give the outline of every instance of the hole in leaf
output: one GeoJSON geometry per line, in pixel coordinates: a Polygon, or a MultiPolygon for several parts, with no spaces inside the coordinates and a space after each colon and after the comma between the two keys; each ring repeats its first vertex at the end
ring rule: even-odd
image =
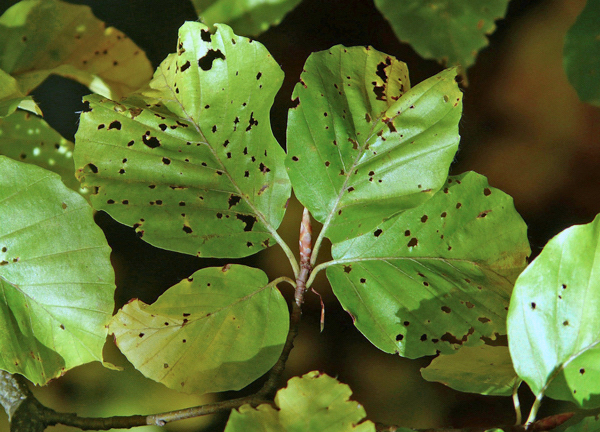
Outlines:
{"type": "Polygon", "coordinates": [[[250,232],[257,221],[257,217],[250,215],[236,214],[236,218],[241,221],[245,224],[244,231],[246,232],[250,232]]]}
{"type": "Polygon", "coordinates": [[[487,214],[491,212],[493,210],[486,210],[482,212],[476,217],[479,218],[483,218],[487,216],[487,214]]]}
{"type": "Polygon", "coordinates": [[[205,55],[198,60],[198,65],[202,70],[207,71],[211,69],[213,64],[213,61],[217,59],[225,60],[225,57],[220,50],[216,50],[210,49],[205,55]]]}
{"type": "Polygon", "coordinates": [[[532,310],[536,309],[536,305],[537,306],[535,302],[532,302],[531,304],[531,308],[532,310]]]}
{"type": "Polygon", "coordinates": [[[90,163],[86,165],[87,169],[88,167],[92,173],[98,173],[98,169],[97,166],[91,163],[90,163]]]}
{"type": "Polygon", "coordinates": [[[428,220],[428,216],[427,215],[423,215],[421,219],[421,222],[424,223],[428,220]]]}
{"type": "Polygon", "coordinates": [[[230,209],[241,201],[241,197],[236,195],[231,194],[228,200],[229,208],[230,209]]]}
{"type": "Polygon", "coordinates": [[[111,122],[108,128],[108,130],[115,129],[120,130],[121,128],[121,123],[118,121],[114,121],[112,122],[111,122]]]}
{"type": "Polygon", "coordinates": [[[258,125],[258,121],[254,119],[253,114],[253,112],[251,112],[251,115],[249,120],[249,124],[247,128],[246,127],[246,131],[250,131],[253,126],[257,126],[258,125]]]}
{"type": "Polygon", "coordinates": [[[294,156],[292,158],[293,161],[298,161],[299,160],[298,157],[294,156]]]}
{"type": "Polygon", "coordinates": [[[403,340],[404,336],[405,335],[399,334],[396,337],[396,341],[398,341],[398,342],[403,340]]]}
{"type": "Polygon", "coordinates": [[[209,31],[202,29],[200,33],[201,37],[201,39],[205,42],[210,42],[211,40],[211,36],[209,31]]]}
{"type": "Polygon", "coordinates": [[[191,65],[189,61],[185,61],[187,62],[183,64],[180,69],[182,73],[183,72],[186,71],[191,65]]]}
{"type": "Polygon", "coordinates": [[[383,231],[381,229],[377,229],[374,233],[375,238],[376,237],[379,237],[382,233],[383,231]]]}
{"type": "Polygon", "coordinates": [[[417,238],[414,238],[414,237],[408,242],[407,246],[409,247],[413,247],[417,246],[418,242],[417,238]]]}
{"type": "Polygon", "coordinates": [[[479,317],[478,320],[479,321],[484,324],[490,322],[491,320],[489,318],[485,317],[479,317]]]}
{"type": "Polygon", "coordinates": [[[189,234],[193,232],[192,228],[189,225],[185,224],[184,224],[182,229],[185,233],[189,234]]]}
{"type": "Polygon", "coordinates": [[[450,308],[447,306],[443,306],[442,305],[441,310],[446,313],[451,313],[451,308],[450,308]]]}
{"type": "Polygon", "coordinates": [[[151,137],[150,135],[150,131],[146,131],[146,133],[142,136],[142,140],[144,144],[150,148],[155,148],[160,146],[161,145],[159,140],[155,137],[151,137]]]}
{"type": "Polygon", "coordinates": [[[420,338],[421,341],[427,341],[427,335],[425,334],[423,334],[420,338]]]}
{"type": "Polygon", "coordinates": [[[365,283],[366,281],[366,279],[365,278],[361,278],[360,281],[360,283],[365,283]]]}
{"type": "Polygon", "coordinates": [[[169,158],[163,157],[162,160],[163,164],[168,165],[172,162],[171,161],[169,158]]]}
{"type": "Polygon", "coordinates": [[[353,270],[352,269],[351,265],[347,266],[344,265],[343,268],[345,273],[349,273],[353,270]]]}
{"type": "Polygon", "coordinates": [[[491,194],[491,190],[489,188],[485,188],[484,190],[484,194],[485,196],[489,196],[491,194]]]}

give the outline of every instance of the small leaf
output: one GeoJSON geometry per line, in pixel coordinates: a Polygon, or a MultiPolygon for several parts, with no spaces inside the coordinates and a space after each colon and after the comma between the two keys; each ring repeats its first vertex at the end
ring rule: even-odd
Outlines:
{"type": "Polygon", "coordinates": [[[550,240],[541,253],[518,278],[511,301],[508,319],[509,345],[516,371],[521,378],[525,380],[535,394],[545,394],[556,399],[572,401],[585,408],[600,407],[600,316],[597,311],[600,300],[600,276],[597,270],[600,257],[600,215],[591,223],[568,228],[550,240]]]}
{"type": "Polygon", "coordinates": [[[7,118],[0,120],[0,154],[5,155],[15,160],[31,163],[61,175],[62,181],[70,188],[81,193],[86,193],[81,188],[74,174],[73,151],[73,143],[65,139],[45,122],[41,117],[19,110],[7,118]]]}
{"type": "Polygon", "coordinates": [[[307,61],[299,83],[292,96],[298,100],[298,107],[290,109],[288,124],[288,153],[286,164],[297,198],[308,208],[315,219],[324,224],[325,235],[335,242],[351,238],[369,231],[382,221],[404,210],[417,206],[431,197],[444,183],[459,142],[458,127],[462,106],[462,95],[455,81],[456,70],[444,71],[409,90],[408,72],[404,63],[371,48],[348,48],[338,45],[327,51],[312,54],[307,61]]]}
{"type": "Polygon", "coordinates": [[[434,359],[430,365],[420,370],[424,379],[433,382],[439,382],[459,391],[498,396],[511,396],[516,384],[520,381],[513,367],[508,348],[503,346],[496,347],[487,345],[473,347],[464,347],[456,353],[451,355],[441,355],[434,359]]]}
{"type": "Polygon", "coordinates": [[[0,369],[24,375],[32,382],[42,385],[73,367],[92,361],[102,361],[102,350],[106,336],[106,325],[113,311],[114,275],[109,258],[110,250],[102,232],[94,222],[91,208],[80,195],[66,188],[57,175],[30,164],[25,164],[0,156],[0,326],[3,330],[0,334],[0,369]]]}
{"type": "Polygon", "coordinates": [[[199,16],[204,23],[211,26],[217,23],[223,23],[228,25],[233,28],[237,35],[255,36],[265,31],[270,27],[278,24],[286,14],[299,4],[301,0],[191,0],[199,16]]]}
{"type": "Polygon", "coordinates": [[[89,7],[71,4],[57,0],[23,0],[8,9],[0,18],[0,68],[16,78],[23,93],[27,94],[41,83],[51,74],[57,74],[80,82],[94,92],[117,99],[137,89],[148,82],[151,76],[151,66],[143,51],[121,32],[95,18],[89,7]]]}
{"type": "Polygon", "coordinates": [[[427,202],[381,224],[362,236],[332,246],[333,261],[327,268],[327,276],[340,303],[352,316],[356,326],[372,343],[383,351],[412,358],[439,353],[450,353],[464,345],[481,345],[482,339],[505,333],[506,313],[513,284],[522,269],[530,252],[524,222],[515,210],[511,197],[489,186],[485,178],[473,172],[450,178],[442,189],[427,202]]]}
{"type": "Polygon", "coordinates": [[[600,106],[600,29],[598,25],[600,21],[600,0],[588,0],[585,7],[574,24],[567,33],[565,37],[563,60],[565,71],[570,82],[578,93],[580,99],[593,105],[600,106]]]}
{"type": "Polygon", "coordinates": [[[170,55],[159,67],[149,87],[125,100],[116,102],[95,96],[87,97],[91,109],[82,115],[76,138],[75,164],[82,184],[96,191],[91,200],[95,208],[105,210],[118,221],[135,227],[139,236],[157,247],[205,257],[241,257],[250,255],[276,243],[272,236],[282,220],[291,189],[283,163],[284,153],[272,134],[269,115],[274,96],[281,84],[284,74],[261,43],[234,35],[229,27],[221,25],[213,36],[203,24],[188,22],[181,27],[177,54],[170,55]]]}
{"type": "Polygon", "coordinates": [[[495,30],[494,21],[505,16],[509,0],[482,0],[475,2],[466,2],[462,0],[438,0],[434,1],[410,0],[399,2],[392,0],[375,0],[375,5],[388,20],[398,38],[402,41],[410,44],[419,55],[427,59],[434,59],[445,65],[462,65],[465,69],[473,64],[479,51],[490,43],[486,37],[495,30]]]}
{"type": "Polygon", "coordinates": [[[35,113],[42,114],[38,106],[34,103],[32,98],[27,96],[22,93],[16,80],[4,71],[0,70],[0,118],[4,118],[13,113],[17,108],[21,107],[35,113]]]}
{"type": "Polygon", "coordinates": [[[269,405],[260,405],[256,410],[249,405],[244,405],[238,410],[232,410],[225,432],[268,431],[277,431],[286,432],[301,431],[356,432],[375,432],[375,426],[372,422],[364,420],[366,416],[364,408],[356,402],[349,400],[352,392],[348,386],[339,382],[335,379],[319,372],[314,371],[306,374],[301,377],[295,377],[289,380],[287,387],[278,391],[275,400],[277,410],[269,405]]]}
{"type": "Polygon", "coordinates": [[[238,390],[252,382],[268,371],[278,359],[286,339],[289,325],[289,312],[285,301],[276,287],[268,284],[267,276],[260,270],[238,265],[228,265],[222,268],[207,268],[200,270],[171,288],[150,306],[136,299],[124,306],[112,320],[109,329],[115,335],[116,343],[132,364],[146,376],[176,390],[188,393],[199,393],[238,390]]]}

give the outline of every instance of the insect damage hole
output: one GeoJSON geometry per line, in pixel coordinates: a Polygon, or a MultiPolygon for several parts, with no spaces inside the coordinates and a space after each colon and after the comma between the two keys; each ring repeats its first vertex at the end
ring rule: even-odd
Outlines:
{"type": "Polygon", "coordinates": [[[226,58],[220,50],[216,50],[210,49],[205,55],[198,60],[198,65],[202,70],[207,71],[211,69],[214,61],[217,59],[225,60],[226,58]]]}
{"type": "Polygon", "coordinates": [[[245,232],[249,232],[252,231],[254,225],[257,221],[257,219],[255,216],[249,215],[240,214],[236,214],[236,218],[241,221],[245,224],[244,229],[245,232]]]}

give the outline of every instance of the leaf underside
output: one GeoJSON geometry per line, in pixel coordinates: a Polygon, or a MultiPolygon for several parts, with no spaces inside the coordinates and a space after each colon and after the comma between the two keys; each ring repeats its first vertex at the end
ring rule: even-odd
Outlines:
{"type": "Polygon", "coordinates": [[[113,319],[109,328],[115,335],[117,345],[133,365],[146,376],[171,388],[187,393],[200,393],[238,390],[252,382],[268,371],[277,360],[284,345],[289,325],[289,314],[285,300],[275,286],[268,285],[267,276],[260,270],[238,265],[229,265],[222,268],[206,268],[198,271],[189,278],[172,287],[152,305],[147,305],[139,300],[135,300],[124,306],[113,319]]]}
{"type": "Polygon", "coordinates": [[[64,186],[58,175],[29,164],[25,164],[0,156],[0,322],[1,369],[14,373],[20,373],[34,383],[42,385],[78,365],[102,359],[102,348],[105,342],[106,330],[105,326],[113,311],[114,276],[109,257],[110,250],[102,232],[94,222],[91,209],[82,197],[64,186]]]}
{"type": "Polygon", "coordinates": [[[335,244],[332,249],[333,263],[327,269],[327,276],[342,306],[351,314],[358,329],[375,345],[383,351],[413,358],[438,353],[450,353],[464,345],[477,345],[483,343],[482,338],[493,338],[498,334],[505,334],[505,323],[510,295],[514,281],[526,264],[526,259],[530,252],[524,223],[514,208],[511,197],[489,186],[485,178],[475,173],[467,173],[457,177],[450,177],[441,190],[429,201],[381,224],[368,233],[353,239],[335,244]]]}
{"type": "Polygon", "coordinates": [[[416,206],[427,200],[443,185],[459,142],[458,125],[462,108],[462,95],[455,82],[456,70],[446,70],[410,89],[406,65],[392,57],[370,48],[357,47],[348,48],[338,45],[327,51],[311,54],[292,96],[299,104],[290,110],[288,122],[288,153],[286,164],[297,198],[308,208],[315,219],[324,224],[324,234],[335,243],[367,232],[382,221],[402,211],[416,206]]]}
{"type": "Polygon", "coordinates": [[[600,407],[600,322],[598,311],[600,300],[600,277],[597,264],[600,259],[600,215],[592,223],[569,228],[550,240],[539,255],[517,280],[511,301],[508,319],[509,345],[516,371],[527,383],[535,394],[543,393],[553,398],[571,401],[585,408],[600,407]]]}
{"type": "Polygon", "coordinates": [[[177,53],[171,55],[160,65],[149,87],[118,103],[92,95],[86,99],[90,107],[82,116],[76,138],[75,163],[78,176],[83,185],[92,189],[91,201],[95,208],[105,210],[118,221],[136,228],[138,236],[158,247],[204,257],[241,257],[250,255],[274,244],[272,235],[282,220],[291,189],[283,163],[284,152],[273,136],[270,126],[269,113],[274,97],[282,82],[283,74],[276,62],[260,43],[234,35],[229,27],[220,24],[212,36],[203,24],[188,22],[180,29],[177,53]]]}

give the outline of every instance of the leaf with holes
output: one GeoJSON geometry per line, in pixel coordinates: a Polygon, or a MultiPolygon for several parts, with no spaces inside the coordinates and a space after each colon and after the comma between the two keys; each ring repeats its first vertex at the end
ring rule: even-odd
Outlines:
{"type": "Polygon", "coordinates": [[[268,284],[267,276],[260,270],[238,265],[228,265],[222,268],[211,267],[200,270],[171,288],[150,306],[136,299],[124,306],[112,320],[109,329],[115,335],[116,343],[132,364],[146,376],[171,388],[188,393],[215,392],[240,389],[257,379],[273,366],[281,353],[289,327],[289,313],[284,298],[274,284],[268,284]]]}
{"type": "Polygon", "coordinates": [[[106,27],[105,23],[94,17],[89,7],[71,4],[57,0],[24,0],[9,8],[0,18],[0,68],[17,79],[20,89],[26,94],[43,82],[50,74],[57,74],[84,84],[93,91],[107,97],[120,98],[146,84],[152,75],[151,66],[143,51],[121,32],[112,27],[106,27]]]}
{"type": "Polygon", "coordinates": [[[0,369],[24,375],[32,382],[42,385],[78,365],[102,359],[102,350],[106,336],[106,324],[113,311],[114,275],[109,258],[110,250],[102,232],[94,222],[91,208],[80,195],[66,188],[57,175],[36,166],[15,161],[0,155],[0,329],[0,345],[2,349],[0,356],[0,369]]]}
{"type": "Polygon", "coordinates": [[[598,261],[600,257],[600,215],[592,223],[571,227],[550,240],[543,250],[517,280],[511,301],[508,319],[509,345],[516,371],[521,378],[525,380],[535,394],[540,395],[544,394],[557,399],[572,401],[585,408],[600,407],[600,318],[597,311],[600,300],[600,276],[598,272],[598,261]]]}
{"type": "Polygon", "coordinates": [[[22,93],[16,80],[4,71],[0,70],[0,118],[6,117],[15,112],[16,109],[20,107],[35,113],[41,114],[40,110],[31,97],[27,96],[22,93]]]}
{"type": "Polygon", "coordinates": [[[462,106],[462,95],[455,81],[456,70],[446,70],[409,90],[408,72],[404,63],[371,48],[347,48],[338,45],[327,51],[312,54],[307,61],[299,83],[292,94],[299,104],[290,110],[288,122],[288,155],[286,163],[296,196],[308,208],[315,219],[324,224],[324,234],[335,242],[365,233],[382,221],[404,210],[417,206],[431,197],[444,183],[459,142],[458,127],[462,106]]]}
{"type": "Polygon", "coordinates": [[[191,0],[199,16],[204,23],[211,26],[217,23],[223,23],[232,27],[237,34],[249,36],[255,36],[265,31],[270,27],[278,24],[286,14],[299,4],[301,0],[191,0]]]}
{"type": "Polygon", "coordinates": [[[521,381],[514,370],[508,348],[504,346],[495,346],[484,345],[475,347],[464,347],[456,353],[451,355],[441,355],[434,359],[430,365],[421,370],[422,377],[428,381],[442,383],[458,391],[498,396],[511,396],[521,381]]]}
{"type": "Polygon", "coordinates": [[[445,65],[462,65],[465,69],[473,64],[479,51],[489,44],[486,35],[492,34],[496,27],[494,21],[504,17],[507,10],[508,0],[482,0],[475,2],[466,2],[462,0],[448,0],[434,1],[410,0],[399,2],[392,0],[375,0],[375,5],[387,19],[398,38],[402,41],[410,44],[418,54],[427,59],[435,59],[445,65]]]}
{"type": "Polygon", "coordinates": [[[87,192],[83,190],[74,175],[73,152],[73,143],[65,139],[56,131],[52,128],[40,117],[24,111],[19,110],[5,119],[0,119],[0,153],[13,159],[37,165],[61,175],[62,181],[70,188],[84,194],[87,192]]]}
{"type": "Polygon", "coordinates": [[[575,23],[566,34],[564,43],[563,60],[565,71],[570,82],[578,93],[580,99],[593,105],[600,106],[600,32],[598,26],[600,19],[600,0],[588,0],[584,9],[578,17],[575,23]]]}
{"type": "Polygon", "coordinates": [[[348,386],[325,374],[314,371],[306,374],[301,377],[295,377],[289,380],[286,387],[278,391],[275,400],[275,408],[269,405],[260,405],[256,410],[249,405],[245,405],[236,410],[232,410],[225,432],[258,431],[268,432],[275,431],[287,432],[298,431],[359,432],[375,432],[375,425],[371,422],[365,420],[366,413],[363,407],[356,402],[349,400],[352,392],[348,386]]]}
{"type": "Polygon", "coordinates": [[[82,185],[92,188],[91,202],[96,208],[104,210],[120,222],[134,226],[139,236],[158,247],[200,256],[227,257],[247,256],[274,244],[273,237],[283,217],[291,189],[283,163],[284,153],[271,132],[269,114],[274,96],[282,83],[283,73],[261,43],[234,35],[229,27],[221,24],[213,36],[203,24],[189,22],[181,26],[177,54],[172,54],[161,64],[148,88],[119,103],[92,95],[86,99],[90,107],[82,116],[76,138],[75,165],[82,185]]]}
{"type": "Polygon", "coordinates": [[[505,334],[505,323],[509,300],[514,281],[526,264],[526,259],[530,252],[525,224],[514,208],[512,198],[500,191],[490,187],[483,176],[470,172],[457,177],[450,177],[442,189],[429,201],[379,225],[370,232],[357,238],[335,244],[332,249],[333,261],[324,264],[334,292],[344,308],[352,315],[355,325],[372,343],[383,351],[413,358],[438,353],[451,353],[463,345],[483,344],[482,338],[493,338],[498,334],[505,334]]]}

